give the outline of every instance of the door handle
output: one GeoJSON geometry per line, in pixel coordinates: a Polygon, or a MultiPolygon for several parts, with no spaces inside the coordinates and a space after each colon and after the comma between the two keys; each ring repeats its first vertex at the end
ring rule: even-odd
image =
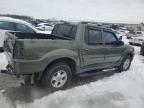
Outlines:
{"type": "Polygon", "coordinates": [[[88,51],[90,50],[86,48],[85,50],[84,48],[84,51],[88,51]]]}

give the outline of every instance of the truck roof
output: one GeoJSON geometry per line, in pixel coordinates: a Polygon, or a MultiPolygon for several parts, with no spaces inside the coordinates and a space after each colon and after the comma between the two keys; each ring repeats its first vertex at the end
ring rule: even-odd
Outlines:
{"type": "Polygon", "coordinates": [[[58,24],[63,24],[76,25],[77,26],[79,24],[87,25],[92,26],[99,28],[105,29],[109,31],[113,31],[112,32],[114,31],[110,28],[101,23],[95,22],[62,22],[64,23],[60,23],[58,24]]]}

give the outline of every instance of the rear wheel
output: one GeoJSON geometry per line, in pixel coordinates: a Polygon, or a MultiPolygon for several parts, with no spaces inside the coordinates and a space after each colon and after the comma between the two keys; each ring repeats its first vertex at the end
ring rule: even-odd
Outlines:
{"type": "Polygon", "coordinates": [[[43,86],[48,88],[53,91],[59,90],[61,89],[65,89],[69,84],[71,80],[72,76],[70,67],[65,63],[61,62],[57,62],[59,63],[53,64],[45,71],[45,72],[42,79],[42,84],[43,86]]]}
{"type": "Polygon", "coordinates": [[[123,59],[123,60],[120,66],[118,67],[118,71],[121,72],[129,70],[131,63],[132,58],[128,55],[123,59]]]}

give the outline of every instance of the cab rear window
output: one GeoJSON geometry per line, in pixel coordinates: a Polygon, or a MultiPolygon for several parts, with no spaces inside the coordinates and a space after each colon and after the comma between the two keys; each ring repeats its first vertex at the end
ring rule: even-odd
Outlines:
{"type": "Polygon", "coordinates": [[[73,25],[69,25],[59,24],[57,25],[56,25],[52,33],[52,34],[65,37],[72,38],[70,39],[75,39],[76,35],[76,33],[77,27],[73,25]]]}

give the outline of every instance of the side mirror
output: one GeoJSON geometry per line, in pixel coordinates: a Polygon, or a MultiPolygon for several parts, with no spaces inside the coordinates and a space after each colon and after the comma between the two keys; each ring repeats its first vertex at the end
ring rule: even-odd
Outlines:
{"type": "Polygon", "coordinates": [[[119,39],[120,42],[122,40],[122,36],[120,36],[119,39]]]}

